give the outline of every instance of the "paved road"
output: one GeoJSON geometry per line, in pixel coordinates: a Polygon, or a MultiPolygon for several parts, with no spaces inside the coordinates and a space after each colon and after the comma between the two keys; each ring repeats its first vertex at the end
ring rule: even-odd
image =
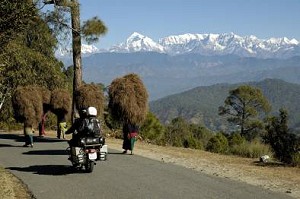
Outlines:
{"type": "Polygon", "coordinates": [[[174,199],[184,198],[189,199],[195,198],[200,199],[216,198],[245,199],[279,199],[291,198],[286,195],[272,192],[257,187],[242,183],[235,182],[227,179],[210,176],[188,169],[178,166],[148,159],[135,155],[124,155],[119,151],[109,150],[108,160],[98,162],[94,169],[93,173],[75,173],[70,166],[65,149],[69,145],[64,141],[49,138],[39,139],[35,138],[34,148],[23,148],[23,136],[0,133],[0,164],[13,173],[26,183],[36,198],[39,199],[89,198],[121,199],[125,198],[174,199]]]}

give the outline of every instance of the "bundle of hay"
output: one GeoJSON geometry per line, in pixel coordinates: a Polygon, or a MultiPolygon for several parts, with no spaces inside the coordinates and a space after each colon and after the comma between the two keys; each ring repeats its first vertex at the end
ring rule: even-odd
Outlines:
{"type": "Polygon", "coordinates": [[[94,84],[87,84],[80,86],[75,93],[75,101],[77,109],[79,110],[92,106],[96,108],[99,116],[100,116],[103,114],[104,106],[104,95],[102,89],[98,86],[94,84]]]}
{"type": "Polygon", "coordinates": [[[35,89],[39,92],[42,98],[43,112],[44,114],[48,112],[51,108],[50,101],[51,103],[51,90],[50,92],[47,88],[35,86],[36,87],[32,87],[35,89]]]}
{"type": "Polygon", "coordinates": [[[148,109],[148,94],[146,88],[141,80],[138,75],[134,74],[129,74],[123,77],[115,79],[111,84],[109,90],[109,103],[108,107],[111,114],[114,119],[121,122],[125,123],[129,123],[139,125],[145,120],[148,109]]]}
{"type": "Polygon", "coordinates": [[[18,123],[19,122],[26,124],[24,125],[36,127],[38,124],[42,115],[43,111],[42,102],[42,98],[38,90],[34,87],[30,86],[25,86],[27,87],[18,87],[15,92],[12,98],[12,102],[14,111],[14,117],[18,123]]]}
{"type": "Polygon", "coordinates": [[[57,90],[53,90],[51,94],[51,101],[50,99],[51,108],[52,112],[57,115],[58,118],[64,118],[67,114],[71,112],[72,99],[70,94],[67,90],[63,89],[55,89],[57,90]]]}

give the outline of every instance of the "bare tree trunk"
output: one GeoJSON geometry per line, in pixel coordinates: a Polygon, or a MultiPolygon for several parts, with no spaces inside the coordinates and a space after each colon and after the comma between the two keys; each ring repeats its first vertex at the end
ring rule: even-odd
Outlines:
{"type": "Polygon", "coordinates": [[[73,63],[74,69],[73,90],[72,111],[71,117],[72,121],[73,122],[75,118],[75,114],[77,111],[75,103],[75,91],[81,86],[82,82],[82,68],[81,49],[81,45],[80,24],[80,17],[79,4],[78,0],[70,0],[72,1],[71,10],[72,29],[73,51],[73,63]]]}

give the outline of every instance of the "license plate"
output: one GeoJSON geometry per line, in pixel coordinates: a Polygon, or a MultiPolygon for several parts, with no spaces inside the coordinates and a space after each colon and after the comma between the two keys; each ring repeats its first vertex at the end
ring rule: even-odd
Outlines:
{"type": "Polygon", "coordinates": [[[95,153],[91,153],[87,154],[89,155],[89,159],[93,160],[97,159],[97,152],[93,152],[95,153]]]}

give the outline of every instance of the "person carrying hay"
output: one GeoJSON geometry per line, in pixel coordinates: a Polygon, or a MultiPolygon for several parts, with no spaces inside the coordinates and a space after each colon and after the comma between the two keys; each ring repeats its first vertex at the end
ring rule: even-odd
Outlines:
{"type": "Polygon", "coordinates": [[[24,124],[24,128],[25,144],[24,143],[23,147],[33,147],[33,140],[34,128],[33,130],[32,125],[30,125],[24,124]]]}
{"type": "Polygon", "coordinates": [[[24,129],[23,129],[25,137],[25,142],[24,147],[33,147],[33,134],[34,132],[33,127],[37,127],[40,120],[40,118],[43,112],[43,105],[42,98],[35,86],[28,86],[24,87],[20,86],[16,90],[12,97],[12,103],[14,111],[14,117],[16,121],[24,124],[24,129]]]}
{"type": "Polygon", "coordinates": [[[39,135],[40,137],[44,137],[46,133],[45,132],[45,128],[46,114],[44,114],[41,118],[41,120],[38,125],[39,135]]]}
{"type": "Polygon", "coordinates": [[[59,128],[57,132],[57,137],[59,140],[62,136],[62,139],[65,139],[65,133],[67,130],[67,125],[66,121],[65,116],[59,121],[58,129],[59,128]]]}
{"type": "Polygon", "coordinates": [[[124,140],[123,145],[124,153],[125,155],[129,149],[133,155],[133,150],[135,142],[137,137],[138,131],[138,125],[142,125],[145,120],[148,109],[148,93],[142,81],[138,75],[132,73],[119,78],[115,78],[109,87],[109,99],[108,108],[111,115],[113,119],[123,125],[123,138],[124,140]]]}
{"type": "Polygon", "coordinates": [[[128,149],[129,150],[131,151],[131,155],[133,155],[133,153],[134,145],[137,139],[138,131],[138,127],[139,126],[128,123],[128,124],[123,125],[123,150],[124,148],[123,154],[127,154],[128,149]]]}

